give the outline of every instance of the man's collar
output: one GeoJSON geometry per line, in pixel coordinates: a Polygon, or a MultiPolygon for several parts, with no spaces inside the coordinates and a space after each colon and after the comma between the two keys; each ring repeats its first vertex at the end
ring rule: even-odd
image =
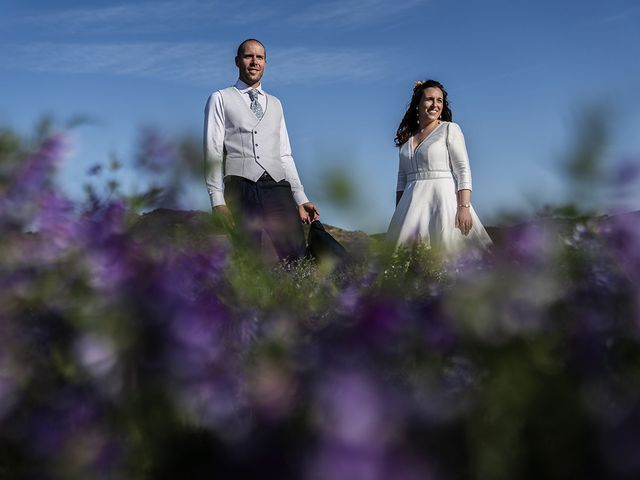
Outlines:
{"type": "MultiPolygon", "coordinates": [[[[236,88],[242,93],[244,93],[252,88],[244,82],[242,80],[238,79],[235,85],[236,88]]],[[[254,89],[257,90],[260,94],[264,94],[264,92],[262,89],[262,85],[260,84],[254,89]]]]}

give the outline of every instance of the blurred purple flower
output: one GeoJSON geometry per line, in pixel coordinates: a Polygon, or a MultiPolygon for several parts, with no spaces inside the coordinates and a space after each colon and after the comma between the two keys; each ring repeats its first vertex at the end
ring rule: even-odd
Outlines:
{"type": "Polygon", "coordinates": [[[178,407],[182,409],[192,424],[214,430],[221,437],[231,441],[236,441],[243,438],[249,433],[253,420],[249,409],[250,405],[248,391],[240,372],[234,371],[226,372],[220,369],[211,369],[210,375],[200,379],[186,379],[174,385],[174,394],[178,403],[178,407]]]}
{"type": "Polygon", "coordinates": [[[458,276],[462,276],[466,277],[488,271],[494,266],[494,256],[492,251],[488,250],[483,250],[472,248],[467,248],[458,255],[449,259],[445,265],[445,270],[450,273],[454,273],[458,276]]]}
{"type": "Polygon", "coordinates": [[[423,333],[427,347],[431,350],[445,353],[449,352],[456,346],[458,338],[453,328],[454,322],[444,308],[440,298],[436,298],[422,305],[419,309],[417,306],[414,315],[419,315],[420,328],[423,333]]]}
{"type": "Polygon", "coordinates": [[[314,417],[322,439],[320,445],[308,465],[306,479],[342,479],[401,480],[435,479],[434,471],[400,446],[402,419],[404,412],[401,404],[391,400],[389,390],[376,384],[367,372],[345,370],[341,372],[334,371],[318,386],[319,390],[315,396],[314,417]]]}
{"type": "Polygon", "coordinates": [[[219,280],[224,273],[229,261],[228,250],[221,245],[214,245],[205,252],[184,252],[168,248],[166,253],[165,262],[162,266],[163,271],[162,276],[164,287],[169,295],[181,295],[188,299],[193,299],[204,292],[211,294],[210,289],[219,280]]]}
{"type": "Polygon", "coordinates": [[[133,250],[126,238],[119,237],[114,237],[109,241],[104,241],[100,244],[88,248],[84,259],[89,271],[90,279],[90,285],[99,290],[104,294],[108,293],[112,294],[125,293],[124,291],[127,287],[127,282],[141,272],[136,272],[135,267],[131,261],[131,257],[133,250]]]}
{"type": "Polygon", "coordinates": [[[152,173],[161,173],[174,166],[179,164],[179,157],[177,149],[173,143],[162,138],[161,134],[157,131],[151,128],[143,128],[140,133],[137,158],[136,163],[137,167],[148,171],[152,173]]]}
{"type": "Polygon", "coordinates": [[[377,449],[382,448],[389,443],[397,427],[395,418],[384,394],[373,382],[366,373],[345,371],[332,373],[319,387],[316,398],[315,413],[317,423],[324,437],[332,441],[355,448],[377,449]]]}
{"type": "Polygon", "coordinates": [[[476,394],[480,387],[483,375],[480,369],[467,358],[460,356],[454,356],[446,360],[441,369],[415,376],[413,380],[413,396],[412,403],[419,416],[427,419],[430,424],[442,424],[451,422],[460,418],[469,412],[476,394]]]}
{"type": "Polygon", "coordinates": [[[15,201],[22,201],[37,196],[52,180],[55,169],[61,161],[68,148],[69,140],[67,135],[63,133],[59,133],[51,136],[43,141],[39,147],[38,151],[26,158],[21,169],[17,173],[11,186],[9,192],[9,196],[15,201]]]}
{"type": "Polygon", "coordinates": [[[638,392],[634,392],[632,388],[627,384],[623,384],[611,378],[606,372],[598,375],[594,371],[590,371],[590,378],[587,378],[582,390],[582,403],[598,428],[605,430],[618,427],[616,426],[623,424],[632,413],[635,406],[640,400],[640,396],[638,392]]]}
{"type": "Polygon", "coordinates": [[[90,395],[67,391],[58,391],[57,395],[47,398],[47,404],[32,416],[30,426],[30,440],[34,450],[51,462],[52,469],[57,469],[56,465],[62,465],[65,470],[71,469],[84,474],[88,478],[111,471],[116,468],[119,457],[114,455],[117,444],[106,424],[105,410],[98,400],[90,395]]]}
{"type": "Polygon", "coordinates": [[[321,448],[316,454],[310,465],[306,476],[306,480],[323,480],[327,479],[336,480],[391,480],[385,476],[384,467],[384,451],[359,447],[342,446],[329,443],[321,448]]]}
{"type": "Polygon", "coordinates": [[[116,349],[114,344],[108,338],[89,333],[86,333],[76,339],[73,349],[75,359],[97,380],[105,380],[114,369],[118,360],[116,349]]]}
{"type": "Polygon", "coordinates": [[[628,186],[640,178],[640,160],[636,159],[627,159],[615,167],[612,174],[610,182],[614,188],[618,188],[628,186]]]}
{"type": "Polygon", "coordinates": [[[336,310],[340,314],[351,316],[356,310],[361,297],[360,288],[354,285],[348,285],[342,290],[338,299],[336,310]]]}
{"type": "Polygon", "coordinates": [[[559,233],[556,226],[551,219],[528,222],[508,228],[503,249],[496,249],[496,260],[511,267],[518,265],[530,268],[540,268],[554,261],[554,256],[558,247],[559,233]]]}
{"type": "Polygon", "coordinates": [[[636,213],[621,214],[615,215],[603,222],[603,235],[607,246],[620,268],[630,279],[638,284],[640,283],[640,214],[636,213]]]}
{"type": "Polygon", "coordinates": [[[18,400],[18,384],[17,380],[12,372],[10,372],[8,366],[4,365],[2,356],[0,356],[0,421],[6,415],[18,400]]]}
{"type": "Polygon", "coordinates": [[[99,175],[102,171],[103,170],[103,166],[99,164],[96,164],[92,166],[87,170],[87,175],[91,176],[95,176],[99,175]]]}
{"type": "Polygon", "coordinates": [[[72,245],[77,241],[77,233],[78,225],[74,215],[74,205],[70,200],[53,191],[48,191],[39,196],[39,201],[40,207],[37,219],[39,233],[45,240],[44,245],[50,247],[60,250],[66,249],[72,245]]]}
{"type": "Polygon", "coordinates": [[[95,288],[105,291],[117,292],[119,288],[124,286],[126,281],[136,275],[131,259],[137,254],[137,247],[126,234],[126,207],[123,201],[116,200],[84,213],[79,221],[78,230],[78,244],[82,246],[86,252],[85,262],[88,267],[91,278],[91,285],[95,288]]]}
{"type": "Polygon", "coordinates": [[[380,451],[375,449],[359,448],[333,444],[326,444],[319,449],[308,466],[305,480],[351,480],[355,479],[362,480],[436,480],[440,478],[435,474],[434,469],[429,467],[423,458],[419,460],[414,456],[404,453],[380,451]]]}
{"type": "Polygon", "coordinates": [[[363,310],[358,312],[361,320],[362,327],[366,330],[365,334],[374,336],[381,335],[387,332],[403,326],[403,321],[408,319],[408,312],[403,300],[389,297],[385,298],[376,297],[378,298],[368,298],[363,304],[363,310]]]}
{"type": "Polygon", "coordinates": [[[640,477],[640,457],[638,453],[640,450],[640,403],[636,398],[635,409],[621,421],[614,426],[604,430],[600,438],[601,447],[604,452],[607,463],[608,469],[611,473],[610,478],[636,478],[640,477]],[[614,477],[613,474],[619,475],[621,477],[614,477]]]}
{"type": "Polygon", "coordinates": [[[172,313],[166,312],[170,317],[170,341],[169,360],[172,372],[180,378],[205,378],[211,370],[216,368],[219,362],[227,362],[226,354],[230,353],[225,347],[226,309],[220,305],[215,297],[193,304],[174,305],[172,313]]]}
{"type": "Polygon", "coordinates": [[[0,227],[4,230],[21,230],[33,228],[34,217],[38,211],[38,199],[45,193],[53,190],[52,184],[56,168],[60,162],[67,148],[67,136],[63,133],[59,133],[44,140],[39,146],[38,150],[25,158],[18,170],[12,176],[11,181],[4,191],[0,190],[0,227]]]}
{"type": "Polygon", "coordinates": [[[114,235],[123,234],[126,230],[126,226],[127,205],[122,199],[115,199],[84,213],[81,217],[80,222],[82,240],[88,245],[95,245],[109,239],[114,235]]]}

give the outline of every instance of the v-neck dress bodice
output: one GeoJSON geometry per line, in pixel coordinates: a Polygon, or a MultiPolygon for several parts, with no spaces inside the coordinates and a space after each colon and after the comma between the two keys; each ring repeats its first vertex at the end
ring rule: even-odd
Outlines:
{"type": "Polygon", "coordinates": [[[419,143],[415,146],[413,136],[399,148],[399,164],[397,190],[403,194],[390,223],[387,235],[388,240],[397,247],[417,243],[423,243],[443,250],[447,253],[454,253],[468,246],[485,248],[492,243],[472,206],[471,211],[473,226],[468,236],[464,236],[455,226],[455,218],[457,210],[457,190],[472,189],[471,171],[463,134],[459,126],[452,122],[442,122],[419,143]]]}

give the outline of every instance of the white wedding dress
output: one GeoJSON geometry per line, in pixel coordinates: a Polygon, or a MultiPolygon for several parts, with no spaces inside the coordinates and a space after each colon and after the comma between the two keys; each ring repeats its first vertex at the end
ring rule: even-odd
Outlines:
{"type": "Polygon", "coordinates": [[[395,247],[408,246],[419,243],[442,250],[447,255],[458,253],[468,248],[484,249],[493,243],[472,207],[470,209],[472,220],[472,228],[467,237],[454,225],[457,208],[457,190],[472,188],[470,168],[463,134],[459,126],[452,122],[441,122],[414,150],[413,136],[400,147],[397,191],[404,191],[401,199],[396,208],[388,229],[387,238],[395,247]]]}

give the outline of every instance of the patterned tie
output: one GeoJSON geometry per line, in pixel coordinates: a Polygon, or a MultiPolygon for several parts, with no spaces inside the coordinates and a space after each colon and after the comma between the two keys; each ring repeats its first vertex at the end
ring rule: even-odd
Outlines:
{"type": "Polygon", "coordinates": [[[250,107],[253,112],[259,120],[263,117],[264,113],[262,107],[258,101],[259,92],[255,89],[249,90],[249,94],[251,101],[250,107]]]}

